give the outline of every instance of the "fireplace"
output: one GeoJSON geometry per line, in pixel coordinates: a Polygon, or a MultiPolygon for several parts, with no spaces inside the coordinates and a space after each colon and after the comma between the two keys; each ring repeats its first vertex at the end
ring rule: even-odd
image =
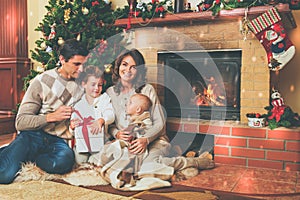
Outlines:
{"type": "MultiPolygon", "coordinates": [[[[300,171],[300,165],[299,146],[300,148],[300,129],[279,129],[271,130],[267,128],[248,128],[246,113],[252,112],[265,113],[264,107],[270,103],[270,72],[267,66],[267,58],[265,50],[259,40],[252,34],[247,35],[247,40],[240,32],[240,21],[245,14],[244,9],[235,9],[227,12],[235,16],[225,16],[221,13],[216,18],[207,13],[187,13],[167,15],[163,18],[152,19],[146,28],[142,19],[132,19],[131,25],[138,28],[134,30],[133,36],[128,48],[137,48],[141,50],[147,64],[147,81],[153,85],[157,91],[160,102],[164,105],[164,109],[176,108],[171,101],[178,101],[180,108],[177,112],[177,116],[171,117],[173,110],[167,110],[167,116],[166,129],[173,145],[180,145],[183,154],[189,150],[198,150],[193,148],[193,144],[201,144],[202,149],[211,150],[202,142],[203,138],[197,139],[198,134],[210,135],[214,138],[206,139],[209,144],[213,143],[214,160],[218,163],[254,167],[300,171]],[[240,89],[237,93],[236,106],[232,106],[232,110],[240,110],[239,116],[240,120],[205,120],[199,119],[199,110],[195,113],[196,118],[190,118],[191,113],[187,111],[191,108],[181,98],[186,96],[178,94],[179,87],[185,87],[186,91],[193,91],[188,79],[183,76],[177,76],[174,83],[165,79],[174,79],[173,74],[165,75],[165,71],[168,70],[177,75],[182,73],[176,73],[175,64],[169,65],[163,58],[172,53],[180,59],[184,60],[181,52],[191,53],[200,51],[199,49],[208,51],[232,49],[241,49],[241,64],[239,80],[240,89]],[[166,87],[179,100],[165,99],[166,87]],[[178,112],[185,112],[186,117],[182,118],[178,112]]],[[[269,7],[250,8],[248,14],[249,18],[266,11],[269,7]]],[[[287,17],[290,13],[286,4],[285,9],[277,6],[287,17]]],[[[128,19],[117,20],[119,25],[128,25],[128,19]]],[[[187,66],[196,62],[188,60],[187,66]]],[[[213,105],[213,109],[225,107],[213,105]]],[[[227,105],[229,105],[228,92],[226,97],[227,105]]],[[[287,26],[291,23],[283,20],[287,26]]],[[[222,89],[226,91],[225,84],[222,89]]],[[[200,110],[199,106],[193,106],[200,110]]],[[[206,81],[206,86],[210,83],[206,81]]],[[[202,105],[201,107],[208,108],[202,105]]]]}
{"type": "Polygon", "coordinates": [[[158,57],[159,63],[163,64],[164,68],[165,91],[165,107],[169,117],[175,117],[222,120],[240,120],[240,86],[241,64],[242,51],[239,49],[231,49],[229,50],[223,49],[221,50],[213,50],[173,51],[164,51],[158,52],[158,57]]]}

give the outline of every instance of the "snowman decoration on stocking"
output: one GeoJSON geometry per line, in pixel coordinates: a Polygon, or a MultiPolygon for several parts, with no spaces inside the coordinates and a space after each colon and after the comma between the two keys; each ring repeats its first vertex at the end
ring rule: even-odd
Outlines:
{"type": "Polygon", "coordinates": [[[293,57],[295,53],[295,46],[291,42],[288,37],[282,24],[280,15],[275,7],[264,13],[251,21],[248,26],[252,31],[260,42],[264,47],[267,53],[268,65],[269,69],[273,71],[277,71],[283,68],[293,57]]]}

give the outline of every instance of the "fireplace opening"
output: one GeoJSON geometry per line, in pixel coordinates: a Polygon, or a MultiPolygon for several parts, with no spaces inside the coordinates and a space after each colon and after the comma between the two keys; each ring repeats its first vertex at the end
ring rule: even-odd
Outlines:
{"type": "Polygon", "coordinates": [[[205,119],[228,120],[240,120],[240,85],[241,63],[241,56],[242,52],[240,49],[228,50],[183,51],[161,52],[158,53],[158,62],[164,66],[164,82],[165,86],[164,91],[164,102],[168,117],[179,117],[205,119]]]}
{"type": "Polygon", "coordinates": [[[171,152],[170,151],[170,156],[181,156],[179,155],[187,156],[187,153],[191,151],[196,153],[195,157],[200,155],[206,151],[212,153],[210,154],[214,155],[214,136],[203,133],[196,133],[198,134],[187,132],[180,132],[168,131],[168,136],[172,145],[173,148],[171,152]]]}

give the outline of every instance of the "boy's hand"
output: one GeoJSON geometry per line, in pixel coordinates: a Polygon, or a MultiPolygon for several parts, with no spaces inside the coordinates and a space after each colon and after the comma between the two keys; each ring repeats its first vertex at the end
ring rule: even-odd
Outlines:
{"type": "Polygon", "coordinates": [[[73,131],[76,127],[78,127],[81,121],[81,120],[77,118],[73,118],[75,119],[70,120],[70,127],[73,131]]]}
{"type": "Polygon", "coordinates": [[[95,121],[90,125],[90,129],[92,134],[99,134],[97,133],[101,132],[102,127],[105,123],[104,119],[101,118],[95,121]]]}

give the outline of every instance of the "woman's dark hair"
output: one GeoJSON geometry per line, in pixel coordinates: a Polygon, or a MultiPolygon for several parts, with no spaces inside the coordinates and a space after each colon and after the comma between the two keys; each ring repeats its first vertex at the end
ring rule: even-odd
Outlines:
{"type": "Polygon", "coordinates": [[[67,63],[69,59],[76,55],[87,56],[89,54],[89,50],[87,48],[83,43],[78,41],[75,39],[68,39],[70,40],[66,40],[62,46],[60,47],[59,51],[59,55],[62,55],[66,61],[67,63]]]}
{"type": "Polygon", "coordinates": [[[137,75],[135,79],[133,81],[133,86],[135,90],[136,93],[140,93],[143,87],[145,86],[146,82],[146,74],[147,70],[145,66],[145,61],[143,55],[136,49],[130,49],[132,50],[124,49],[119,55],[116,59],[115,61],[115,65],[112,76],[112,80],[115,85],[114,90],[117,94],[120,94],[122,87],[123,87],[120,80],[119,69],[123,59],[127,56],[131,56],[135,62],[136,63],[137,75]]]}

